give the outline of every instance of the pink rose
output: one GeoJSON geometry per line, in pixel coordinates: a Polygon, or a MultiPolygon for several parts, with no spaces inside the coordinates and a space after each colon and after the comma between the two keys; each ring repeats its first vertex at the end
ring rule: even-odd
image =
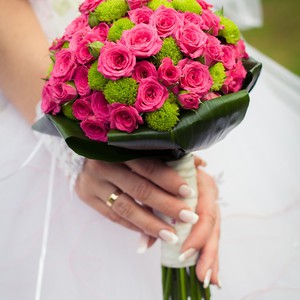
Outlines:
{"type": "Polygon", "coordinates": [[[209,91],[213,83],[213,81],[209,71],[208,67],[204,65],[199,62],[187,59],[183,59],[178,63],[178,67],[180,67],[182,71],[181,80],[180,84],[183,89],[189,91],[196,93],[201,97],[209,91]]]}
{"type": "Polygon", "coordinates": [[[201,98],[202,103],[203,102],[211,100],[221,96],[220,94],[214,92],[210,92],[208,93],[201,98]]]}
{"type": "Polygon", "coordinates": [[[91,139],[94,140],[102,142],[107,142],[108,139],[107,134],[109,130],[109,126],[103,122],[95,116],[91,116],[81,122],[80,126],[86,136],[91,139]]]}
{"type": "Polygon", "coordinates": [[[45,114],[49,114],[50,113],[54,115],[55,115],[60,112],[60,105],[56,102],[53,100],[52,93],[52,88],[48,81],[44,86],[42,92],[42,101],[41,106],[42,110],[45,114]]]}
{"type": "Polygon", "coordinates": [[[143,124],[143,120],[141,116],[139,114],[135,107],[131,106],[129,106],[119,103],[114,103],[109,106],[110,115],[110,119],[111,129],[116,129],[130,133],[137,129],[139,124],[143,124]]]}
{"type": "Polygon", "coordinates": [[[223,28],[220,24],[220,18],[211,11],[209,10],[203,10],[201,15],[202,21],[201,29],[207,31],[211,34],[217,37],[219,30],[223,28]]]}
{"type": "Polygon", "coordinates": [[[226,69],[231,69],[235,66],[236,62],[236,58],[235,53],[236,55],[235,49],[234,49],[230,46],[226,45],[222,45],[222,54],[220,58],[221,63],[222,62],[226,69]]]}
{"type": "Polygon", "coordinates": [[[162,41],[159,37],[154,27],[144,24],[139,24],[129,30],[124,31],[122,35],[121,42],[123,44],[127,47],[132,54],[139,58],[146,58],[156,54],[159,52],[162,46],[162,41]]]}
{"type": "Polygon", "coordinates": [[[75,53],[72,50],[68,49],[63,49],[57,53],[56,54],[55,59],[56,57],[55,62],[52,73],[51,72],[52,77],[53,77],[60,80],[64,82],[71,80],[73,77],[74,72],[77,66],[75,53]]]}
{"type": "Polygon", "coordinates": [[[208,34],[207,36],[207,40],[205,48],[204,53],[205,64],[209,66],[213,65],[215,61],[219,61],[220,59],[223,54],[221,43],[217,38],[213,36],[208,34]]]}
{"type": "Polygon", "coordinates": [[[155,77],[157,77],[157,72],[155,66],[151,63],[145,60],[142,61],[138,62],[137,62],[132,74],[132,78],[139,82],[144,79],[152,76],[155,77]]]}
{"type": "Polygon", "coordinates": [[[137,97],[135,104],[135,106],[139,112],[149,112],[154,111],[162,107],[164,103],[168,97],[168,91],[165,86],[159,83],[155,77],[150,77],[141,81],[140,85],[139,85],[137,97]]]}
{"type": "Polygon", "coordinates": [[[57,38],[53,41],[49,49],[51,51],[56,52],[61,50],[63,46],[66,41],[65,37],[63,35],[63,37],[59,39],[57,38]]]}
{"type": "Polygon", "coordinates": [[[174,66],[172,60],[169,58],[167,57],[163,59],[161,64],[158,69],[158,79],[167,87],[174,85],[178,83],[181,75],[181,71],[179,67],[174,66]]]}
{"type": "Polygon", "coordinates": [[[67,40],[70,40],[74,34],[87,28],[89,28],[88,19],[86,15],[80,15],[80,16],[73,20],[70,25],[68,25],[65,31],[65,35],[67,40]]]}
{"type": "Polygon", "coordinates": [[[222,90],[225,94],[238,92],[242,88],[243,82],[247,74],[247,73],[244,67],[241,62],[242,61],[238,61],[234,68],[233,68],[225,73],[227,77],[223,85],[222,90]]]}
{"type": "Polygon", "coordinates": [[[128,11],[128,14],[131,21],[136,24],[144,23],[145,24],[149,24],[150,20],[151,15],[152,16],[153,12],[154,11],[145,6],[141,8],[137,8],[133,10],[128,11]]]}
{"type": "Polygon", "coordinates": [[[80,120],[84,120],[88,118],[92,113],[90,101],[89,97],[83,97],[81,98],[76,100],[72,106],[73,115],[74,115],[76,119],[80,120]]]}
{"type": "Polygon", "coordinates": [[[109,27],[106,23],[102,22],[99,25],[92,28],[92,32],[96,34],[97,38],[97,40],[103,43],[106,41],[107,41],[107,37],[109,29],[109,27]]]}
{"type": "Polygon", "coordinates": [[[74,76],[74,82],[79,95],[84,96],[89,95],[91,91],[89,86],[88,83],[88,68],[85,66],[79,66],[76,70],[74,76]]]}
{"type": "Polygon", "coordinates": [[[200,98],[198,94],[191,92],[183,92],[178,95],[178,99],[181,105],[184,109],[198,109],[199,107],[200,102],[200,98]]]}
{"type": "Polygon", "coordinates": [[[150,24],[156,27],[157,32],[160,37],[163,37],[174,36],[176,32],[179,28],[183,20],[181,14],[176,11],[176,10],[169,8],[165,8],[164,6],[160,6],[154,13],[151,17],[150,20],[150,24]]]}
{"type": "Polygon", "coordinates": [[[184,12],[183,15],[183,19],[184,25],[188,25],[186,24],[192,23],[201,28],[202,23],[202,19],[201,19],[200,15],[199,15],[195,13],[188,12],[184,12]]]}
{"type": "Polygon", "coordinates": [[[237,59],[248,59],[249,57],[248,52],[247,54],[245,44],[243,40],[239,40],[235,45],[232,44],[228,46],[231,46],[235,51],[236,55],[235,55],[237,59]]]}
{"type": "MultiPolygon", "coordinates": [[[[97,34],[91,31],[86,33],[85,32],[84,38],[79,42],[75,51],[77,60],[80,64],[86,64],[93,60],[94,60],[94,58],[90,53],[88,48],[89,44],[95,42],[96,40],[97,42],[99,38],[97,34]]],[[[70,43],[70,48],[72,48],[71,45],[70,43]]]]}
{"type": "Polygon", "coordinates": [[[138,8],[140,8],[146,5],[149,1],[147,0],[127,0],[127,2],[129,6],[130,10],[134,10],[138,8]]]}
{"type": "Polygon", "coordinates": [[[96,9],[97,6],[105,0],[85,0],[79,7],[79,11],[84,14],[88,14],[96,9]]]}
{"type": "Polygon", "coordinates": [[[61,103],[62,104],[69,101],[73,100],[78,96],[76,88],[74,88],[71,84],[59,82],[58,81],[54,81],[50,84],[52,84],[52,96],[54,101],[60,104],[61,103]]]}
{"type": "Polygon", "coordinates": [[[131,75],[136,63],[136,58],[131,51],[130,51],[123,45],[119,43],[117,44],[109,42],[101,50],[100,55],[98,61],[98,71],[103,74],[107,78],[112,80],[116,80],[122,77],[127,77],[131,76],[131,75]]]}
{"type": "Polygon", "coordinates": [[[105,123],[109,124],[109,115],[108,104],[102,92],[94,91],[91,95],[91,107],[94,114],[97,118],[101,120],[105,123]]]}
{"type": "Polygon", "coordinates": [[[198,4],[201,4],[199,5],[203,8],[202,9],[206,10],[213,7],[213,5],[207,3],[206,1],[202,0],[197,0],[198,4]]]}
{"type": "Polygon", "coordinates": [[[189,23],[189,24],[180,27],[180,28],[176,33],[176,39],[181,51],[192,58],[196,58],[201,56],[203,54],[205,47],[207,39],[207,35],[198,27],[194,24],[193,23],[189,23]]]}

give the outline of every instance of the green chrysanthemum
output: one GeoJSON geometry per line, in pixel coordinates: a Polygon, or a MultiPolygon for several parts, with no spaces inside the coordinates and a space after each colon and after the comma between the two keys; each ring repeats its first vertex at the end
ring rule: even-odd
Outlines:
{"type": "Polygon", "coordinates": [[[77,120],[74,115],[73,113],[72,106],[74,102],[75,101],[71,101],[69,102],[68,102],[62,106],[62,111],[64,115],[68,118],[72,120],[77,120]]]}
{"type": "Polygon", "coordinates": [[[97,17],[100,22],[111,22],[115,20],[119,19],[124,16],[127,12],[129,8],[126,1],[124,0],[105,0],[107,1],[101,3],[95,10],[95,13],[97,17]]]}
{"type": "Polygon", "coordinates": [[[239,41],[240,37],[240,32],[238,26],[231,20],[225,17],[222,17],[221,15],[220,20],[221,20],[220,24],[224,26],[224,29],[220,30],[219,35],[225,38],[227,43],[231,44],[235,44],[239,41]]]}
{"type": "Polygon", "coordinates": [[[134,27],[136,25],[128,18],[121,18],[120,20],[114,21],[112,27],[109,29],[108,34],[108,38],[110,41],[114,41],[114,42],[121,39],[122,34],[124,30],[128,30],[134,27]]]}
{"type": "Polygon", "coordinates": [[[178,63],[183,57],[179,47],[178,46],[175,40],[171,37],[168,37],[163,40],[163,44],[161,50],[155,56],[155,62],[156,66],[159,66],[160,65],[163,58],[168,57],[172,59],[174,65],[177,65],[178,63]]]}
{"type": "Polygon", "coordinates": [[[169,102],[173,104],[179,104],[177,96],[173,93],[171,92],[169,92],[169,96],[167,100],[169,102]]]}
{"type": "Polygon", "coordinates": [[[103,76],[98,70],[98,61],[95,61],[89,70],[88,75],[88,82],[89,86],[92,90],[96,90],[103,91],[105,85],[107,84],[108,80],[108,79],[103,76]]]}
{"type": "Polygon", "coordinates": [[[166,0],[153,0],[149,2],[148,5],[149,8],[155,11],[156,10],[161,6],[165,6],[167,8],[173,8],[173,7],[172,3],[166,0]]]}
{"type": "Polygon", "coordinates": [[[221,89],[226,78],[225,68],[222,63],[219,62],[217,63],[209,69],[209,71],[211,75],[213,80],[213,84],[211,88],[212,91],[218,91],[221,89]]]}
{"type": "Polygon", "coordinates": [[[103,91],[104,94],[106,99],[109,103],[113,103],[117,102],[130,105],[134,104],[136,99],[138,88],[138,84],[134,79],[130,78],[121,78],[121,79],[114,81],[110,80],[106,85],[103,91]]]}
{"type": "Polygon", "coordinates": [[[202,10],[202,8],[196,0],[173,0],[172,3],[173,7],[177,10],[183,12],[193,12],[191,13],[201,14],[202,10]]]}
{"type": "Polygon", "coordinates": [[[162,107],[156,111],[148,113],[145,114],[145,120],[149,127],[154,130],[163,132],[166,131],[171,131],[178,122],[179,120],[178,115],[179,117],[179,106],[176,104],[169,101],[166,101],[162,107]]]}

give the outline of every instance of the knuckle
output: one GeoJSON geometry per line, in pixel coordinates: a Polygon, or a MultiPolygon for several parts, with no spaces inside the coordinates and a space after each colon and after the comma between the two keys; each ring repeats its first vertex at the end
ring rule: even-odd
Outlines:
{"type": "Polygon", "coordinates": [[[135,198],[145,203],[147,203],[151,197],[152,191],[152,187],[150,183],[145,180],[142,180],[142,181],[136,184],[134,188],[133,193],[134,198],[135,198]]]}
{"type": "Polygon", "coordinates": [[[128,219],[130,218],[132,214],[133,206],[129,201],[124,201],[120,199],[114,203],[114,208],[118,213],[120,215],[124,218],[128,219]]]}
{"type": "Polygon", "coordinates": [[[120,223],[121,219],[121,217],[116,214],[112,212],[110,212],[109,214],[108,212],[107,218],[114,223],[120,223]]]}
{"type": "Polygon", "coordinates": [[[142,168],[143,172],[146,177],[152,177],[155,172],[157,168],[157,165],[155,161],[153,160],[147,160],[143,162],[143,166],[142,168]]]}
{"type": "Polygon", "coordinates": [[[208,224],[209,224],[210,227],[214,227],[215,224],[217,219],[217,216],[215,212],[204,212],[202,213],[201,213],[199,217],[203,220],[202,221],[208,224]]]}

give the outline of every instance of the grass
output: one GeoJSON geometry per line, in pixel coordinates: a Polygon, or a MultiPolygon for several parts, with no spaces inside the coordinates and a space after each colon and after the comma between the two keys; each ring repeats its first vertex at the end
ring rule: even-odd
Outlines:
{"type": "Polygon", "coordinates": [[[263,0],[264,18],[264,27],[243,32],[244,37],[250,44],[258,49],[296,74],[300,76],[300,26],[299,22],[300,6],[300,0],[263,0]]]}

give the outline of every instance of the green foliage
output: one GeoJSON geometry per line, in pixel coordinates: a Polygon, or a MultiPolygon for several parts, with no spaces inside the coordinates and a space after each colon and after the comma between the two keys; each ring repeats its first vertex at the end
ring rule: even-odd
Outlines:
{"type": "Polygon", "coordinates": [[[124,16],[127,12],[129,8],[126,1],[124,0],[107,0],[104,2],[100,3],[98,7],[95,9],[95,13],[97,17],[100,22],[111,22],[120,18],[124,16]]]}
{"type": "Polygon", "coordinates": [[[92,28],[99,25],[100,21],[98,20],[97,16],[94,12],[90,12],[88,20],[88,22],[91,28],[92,28]]]}
{"type": "Polygon", "coordinates": [[[163,40],[163,44],[161,49],[155,56],[155,60],[154,62],[156,66],[159,66],[160,65],[163,58],[168,57],[172,59],[174,65],[177,65],[178,63],[183,57],[179,47],[178,46],[175,40],[171,37],[168,37],[163,40]]]}
{"type": "Polygon", "coordinates": [[[112,26],[109,30],[108,34],[108,38],[110,41],[114,41],[114,42],[121,39],[122,34],[124,30],[128,30],[134,27],[136,25],[128,18],[121,18],[120,20],[114,21],[112,26]]]}
{"type": "Polygon", "coordinates": [[[239,41],[240,37],[240,32],[238,26],[231,20],[225,17],[222,17],[221,15],[220,20],[221,20],[220,24],[224,26],[224,29],[220,30],[219,35],[225,38],[227,43],[231,44],[235,44],[239,41]]]}
{"type": "Polygon", "coordinates": [[[117,102],[130,105],[134,104],[136,99],[138,88],[138,84],[134,79],[130,78],[121,78],[121,79],[114,81],[110,80],[106,85],[104,88],[103,92],[107,101],[110,103],[114,103],[117,102]]]}
{"type": "Polygon", "coordinates": [[[196,0],[173,0],[172,3],[173,7],[177,10],[183,12],[193,12],[191,13],[201,14],[202,10],[202,8],[196,0]]]}
{"type": "Polygon", "coordinates": [[[98,70],[98,61],[95,61],[89,70],[88,75],[88,83],[90,87],[92,90],[96,90],[103,91],[105,85],[107,84],[108,80],[108,79],[103,76],[98,70]]]}
{"type": "Polygon", "coordinates": [[[73,114],[72,106],[74,102],[75,101],[70,101],[66,103],[62,106],[62,111],[64,115],[68,118],[72,120],[77,120],[73,114]]]}
{"type": "Polygon", "coordinates": [[[173,8],[173,7],[172,3],[166,0],[153,0],[149,2],[148,5],[149,8],[155,11],[156,10],[161,6],[165,6],[167,8],[173,8]]]}
{"type": "Polygon", "coordinates": [[[211,75],[213,80],[213,84],[211,88],[211,90],[215,91],[219,91],[221,89],[226,78],[225,68],[223,64],[220,62],[217,63],[209,69],[209,71],[211,75]]]}
{"type": "Polygon", "coordinates": [[[89,44],[88,47],[90,53],[94,58],[98,58],[100,54],[100,52],[101,48],[105,45],[103,43],[99,41],[95,41],[95,42],[89,44]]]}
{"type": "Polygon", "coordinates": [[[154,130],[163,132],[166,131],[171,131],[178,122],[179,120],[178,116],[179,114],[179,106],[176,104],[169,101],[166,101],[162,107],[156,111],[147,113],[145,115],[145,120],[149,127],[154,130]]]}

